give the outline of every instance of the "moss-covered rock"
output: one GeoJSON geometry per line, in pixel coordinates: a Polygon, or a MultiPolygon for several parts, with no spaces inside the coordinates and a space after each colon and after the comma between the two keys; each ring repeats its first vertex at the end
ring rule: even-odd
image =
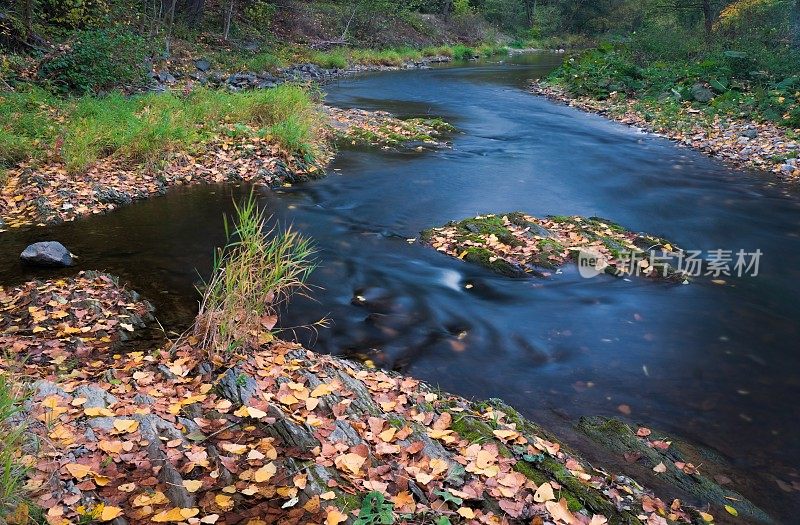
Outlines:
{"type": "Polygon", "coordinates": [[[686,276],[676,271],[665,258],[677,257],[677,247],[668,241],[651,235],[633,232],[616,223],[599,217],[561,216],[550,216],[540,219],[518,212],[503,214],[478,216],[448,223],[442,227],[428,229],[422,232],[422,242],[452,256],[487,267],[498,273],[509,276],[546,275],[570,261],[577,261],[591,265],[590,274],[607,273],[618,276],[640,275],[685,282],[686,276]]]}
{"type": "Polygon", "coordinates": [[[703,453],[699,448],[669,437],[660,432],[645,428],[635,429],[615,418],[595,417],[582,417],[578,423],[576,429],[612,453],[635,458],[637,462],[650,469],[656,469],[659,480],[696,499],[692,503],[699,506],[712,505],[724,513],[723,507],[732,506],[742,518],[762,523],[773,523],[772,518],[742,495],[721,485],[704,472],[719,468],[719,463],[723,460],[714,454],[703,453]],[[695,457],[702,458],[702,465],[695,466],[692,462],[695,457]]]}

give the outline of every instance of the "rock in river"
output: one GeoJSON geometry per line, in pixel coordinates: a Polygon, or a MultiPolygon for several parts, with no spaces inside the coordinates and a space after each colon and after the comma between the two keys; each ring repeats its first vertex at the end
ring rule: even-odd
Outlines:
{"type": "Polygon", "coordinates": [[[54,267],[65,267],[73,265],[73,255],[61,243],[54,241],[48,241],[44,242],[39,242],[29,245],[20,255],[22,262],[30,265],[54,267]]]}

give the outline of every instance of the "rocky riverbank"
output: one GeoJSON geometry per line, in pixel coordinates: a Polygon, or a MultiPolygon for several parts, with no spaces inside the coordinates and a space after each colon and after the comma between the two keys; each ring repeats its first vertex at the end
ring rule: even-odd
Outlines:
{"type": "Polygon", "coordinates": [[[235,91],[246,89],[269,89],[287,82],[316,83],[320,84],[360,73],[375,71],[392,71],[408,69],[427,69],[433,65],[453,61],[450,56],[443,56],[422,57],[417,60],[407,60],[398,65],[374,64],[351,64],[343,68],[327,68],[311,63],[300,63],[278,69],[275,73],[263,71],[242,71],[228,72],[213,68],[211,62],[203,58],[172,64],[170,68],[162,68],[150,72],[151,83],[150,90],[157,91],[178,88],[195,83],[215,88],[225,88],[235,91]]]}
{"type": "Polygon", "coordinates": [[[679,248],[668,241],[648,234],[632,232],[609,220],[596,217],[585,218],[576,216],[551,216],[541,219],[519,212],[503,214],[478,216],[422,232],[422,241],[445,254],[487,267],[503,275],[518,277],[533,275],[547,277],[570,261],[586,262],[586,266],[579,269],[588,276],[606,273],[621,277],[634,275],[686,282],[686,276],[676,270],[663,256],[667,254],[677,255],[679,248]]]}
{"type": "MultiPolygon", "coordinates": [[[[715,115],[711,117],[687,103],[683,104],[677,114],[663,114],[663,108],[655,101],[649,102],[626,98],[615,94],[603,101],[587,97],[576,97],[560,86],[534,80],[530,85],[530,91],[535,94],[651,132],[655,133],[739,167],[769,171],[791,180],[796,180],[800,175],[800,162],[797,157],[800,153],[800,132],[778,126],[770,122],[757,122],[745,119],[715,115]]],[[[706,100],[713,93],[699,84],[696,90],[698,96],[706,100]]]]}
{"type": "MultiPolygon", "coordinates": [[[[723,488],[692,492],[691,485],[712,483],[672,450],[670,441],[641,427],[634,431],[620,422],[613,425],[616,454],[639,446],[639,459],[654,471],[678,480],[677,493],[690,498],[694,508],[676,499],[661,499],[628,477],[611,474],[586,462],[551,435],[498,400],[474,403],[437,390],[412,378],[367,368],[353,362],[313,353],[297,345],[263,336],[264,345],[238,352],[208,353],[191,334],[154,351],[142,352],[129,342],[123,353],[119,343],[134,336],[150,317],[152,306],[109,275],[87,272],[70,279],[33,282],[0,292],[0,323],[7,352],[0,360],[4,372],[31,385],[32,396],[25,404],[29,437],[21,460],[29,467],[26,486],[49,524],[82,522],[226,524],[245,523],[360,523],[623,524],[711,523],[717,510],[719,523],[736,513],[760,521],[769,519],[739,494],[723,488]]],[[[601,434],[613,426],[589,420],[586,433],[601,434]]],[[[36,509],[25,506],[12,515],[26,517],[36,509]]]]}

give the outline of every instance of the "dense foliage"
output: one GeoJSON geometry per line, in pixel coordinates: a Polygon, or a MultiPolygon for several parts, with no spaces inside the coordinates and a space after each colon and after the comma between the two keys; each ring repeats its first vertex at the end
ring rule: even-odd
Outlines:
{"type": "Polygon", "coordinates": [[[99,92],[120,85],[140,85],[146,80],[145,60],[147,55],[147,49],[145,41],[142,37],[132,32],[120,29],[95,29],[76,32],[71,43],[42,62],[39,71],[40,78],[48,81],[59,91],[74,91],[82,94],[99,92]]]}
{"type": "Polygon", "coordinates": [[[782,0],[741,0],[727,6],[715,23],[712,33],[706,35],[695,26],[665,17],[648,20],[647,24],[626,38],[617,39],[568,59],[551,77],[551,81],[562,84],[574,95],[603,99],[612,95],[650,99],[665,104],[669,102],[691,102],[708,112],[771,120],[789,127],[800,127],[800,53],[791,46],[790,13],[794,3],[782,0]]]}

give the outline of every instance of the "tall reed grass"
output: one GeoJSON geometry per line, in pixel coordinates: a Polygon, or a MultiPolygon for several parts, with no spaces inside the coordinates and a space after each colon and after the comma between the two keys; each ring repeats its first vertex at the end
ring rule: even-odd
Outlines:
{"type": "Polygon", "coordinates": [[[212,278],[205,286],[194,333],[204,348],[213,354],[229,353],[260,345],[272,339],[272,330],[277,321],[277,309],[295,293],[307,290],[305,282],[314,265],[313,260],[314,250],[309,241],[290,228],[267,227],[268,218],[251,195],[245,202],[235,207],[235,221],[231,226],[226,219],[226,231],[230,242],[215,255],[212,278]]]}

